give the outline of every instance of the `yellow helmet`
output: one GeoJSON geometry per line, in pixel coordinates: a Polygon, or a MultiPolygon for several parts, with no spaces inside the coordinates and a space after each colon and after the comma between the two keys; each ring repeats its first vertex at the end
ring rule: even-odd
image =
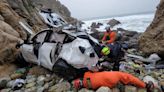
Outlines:
{"type": "Polygon", "coordinates": [[[106,46],[102,48],[104,49],[101,50],[101,52],[103,55],[107,55],[110,54],[110,48],[106,46]]]}

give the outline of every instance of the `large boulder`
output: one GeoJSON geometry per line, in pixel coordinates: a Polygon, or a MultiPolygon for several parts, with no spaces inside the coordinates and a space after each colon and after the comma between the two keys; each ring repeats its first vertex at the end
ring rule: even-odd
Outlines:
{"type": "Polygon", "coordinates": [[[145,54],[149,54],[156,53],[160,55],[160,56],[164,58],[164,0],[161,0],[159,5],[158,5],[156,13],[152,23],[149,26],[139,39],[139,46],[140,50],[144,52],[145,54]]]}
{"type": "Polygon", "coordinates": [[[94,22],[91,24],[91,28],[98,28],[102,25],[104,24],[94,22]]]}
{"type": "Polygon", "coordinates": [[[110,22],[106,23],[112,27],[114,27],[116,25],[121,24],[121,22],[115,19],[111,19],[111,20],[108,21],[110,22]]]}

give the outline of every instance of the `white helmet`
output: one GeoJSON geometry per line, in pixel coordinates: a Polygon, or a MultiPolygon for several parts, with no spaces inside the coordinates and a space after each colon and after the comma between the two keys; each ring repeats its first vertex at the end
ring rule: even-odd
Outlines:
{"type": "Polygon", "coordinates": [[[110,25],[107,25],[105,28],[106,30],[110,29],[110,25]]]}

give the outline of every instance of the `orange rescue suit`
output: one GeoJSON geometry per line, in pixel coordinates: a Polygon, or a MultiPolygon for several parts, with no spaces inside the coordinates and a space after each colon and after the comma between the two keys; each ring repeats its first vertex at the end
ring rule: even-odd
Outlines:
{"type": "Polygon", "coordinates": [[[116,71],[108,72],[110,71],[105,71],[103,72],[93,72],[95,73],[90,72],[86,72],[84,75],[83,81],[83,85],[85,88],[89,88],[91,87],[92,89],[96,89],[102,86],[106,86],[110,88],[112,88],[116,86],[119,82],[125,84],[130,84],[134,85],[138,87],[145,88],[146,86],[146,84],[142,81],[135,77],[130,74],[122,72],[116,71]],[[87,78],[90,78],[90,86],[87,80],[87,78]]]}
{"type": "Polygon", "coordinates": [[[103,37],[102,40],[103,41],[107,41],[107,44],[109,44],[114,42],[116,38],[116,33],[112,31],[108,32],[105,32],[103,37]]]}

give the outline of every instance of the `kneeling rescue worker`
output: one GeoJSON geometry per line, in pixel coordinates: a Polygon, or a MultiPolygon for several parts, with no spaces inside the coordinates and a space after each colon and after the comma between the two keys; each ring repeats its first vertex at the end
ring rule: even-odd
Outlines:
{"type": "Polygon", "coordinates": [[[104,29],[106,29],[106,33],[105,31],[104,35],[102,39],[102,43],[106,44],[110,44],[114,42],[115,42],[116,38],[116,33],[110,29],[110,26],[108,26],[104,29]]]}
{"type": "Polygon", "coordinates": [[[83,78],[80,79],[80,78],[73,81],[72,82],[72,83],[74,87],[74,88],[79,89],[84,87],[89,89],[93,89],[93,90],[97,89],[102,86],[105,86],[111,88],[115,87],[118,83],[121,83],[126,85],[127,84],[131,84],[138,87],[143,88],[147,88],[148,92],[152,92],[150,90],[154,87],[153,82],[145,83],[137,78],[133,76],[130,74],[122,72],[116,71],[108,72],[110,71],[106,71],[102,72],[87,72],[85,73],[83,78]]]}

